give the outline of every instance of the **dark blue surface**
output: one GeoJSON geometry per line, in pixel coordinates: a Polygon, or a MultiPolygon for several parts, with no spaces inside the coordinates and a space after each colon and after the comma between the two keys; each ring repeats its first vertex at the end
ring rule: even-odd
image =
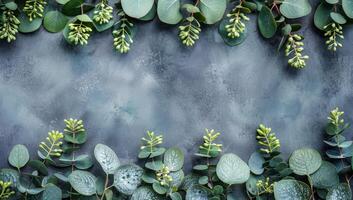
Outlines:
{"type": "MultiPolygon", "coordinates": [[[[310,17],[304,19],[305,52],[311,57],[305,70],[298,71],[288,68],[283,54],[276,52],[277,39],[268,41],[262,39],[256,31],[256,19],[252,18],[249,24],[250,35],[242,45],[232,48],[225,45],[214,27],[204,28],[201,34],[201,38],[195,48],[189,49],[183,47],[178,40],[176,27],[167,27],[157,22],[137,25],[139,29],[130,53],[126,55],[119,55],[112,50],[112,38],[110,32],[95,34],[85,48],[67,46],[61,34],[49,34],[42,30],[33,34],[19,35],[17,42],[10,44],[0,42],[0,148],[0,167],[6,166],[6,159],[11,147],[19,142],[26,145],[30,148],[32,155],[36,153],[38,143],[46,137],[47,132],[53,129],[62,130],[64,126],[63,119],[71,117],[84,119],[89,136],[89,142],[84,146],[86,152],[92,153],[95,143],[104,143],[112,147],[121,159],[127,161],[136,159],[141,137],[149,130],[164,134],[166,146],[178,145],[188,154],[195,152],[206,127],[222,132],[221,140],[225,151],[236,153],[246,160],[256,148],[255,131],[259,123],[264,123],[276,132],[282,143],[282,150],[287,155],[295,149],[305,146],[320,148],[322,144],[322,129],[329,111],[337,105],[346,111],[346,120],[351,121],[353,102],[352,84],[353,80],[353,30],[345,30],[345,37],[344,47],[335,54],[325,51],[324,40],[312,25],[310,17]]],[[[190,166],[191,157],[187,156],[187,165],[190,166]]]]}

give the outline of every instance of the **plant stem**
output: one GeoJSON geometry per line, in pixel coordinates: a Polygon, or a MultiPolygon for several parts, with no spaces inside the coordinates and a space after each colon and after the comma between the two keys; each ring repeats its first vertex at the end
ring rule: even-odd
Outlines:
{"type": "Polygon", "coordinates": [[[108,188],[107,186],[108,186],[109,177],[107,173],[106,176],[104,188],[103,193],[101,197],[101,200],[103,200],[105,195],[105,193],[108,188]]]}

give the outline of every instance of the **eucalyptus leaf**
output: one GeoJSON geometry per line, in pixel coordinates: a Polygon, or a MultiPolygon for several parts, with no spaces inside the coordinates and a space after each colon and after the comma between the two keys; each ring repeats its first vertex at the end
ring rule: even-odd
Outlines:
{"type": "Polygon", "coordinates": [[[276,200],[308,200],[310,197],[310,190],[309,186],[302,182],[294,180],[286,179],[284,179],[274,184],[274,195],[276,200]]]}
{"type": "Polygon", "coordinates": [[[163,195],[167,193],[168,189],[166,186],[162,186],[159,182],[154,182],[152,185],[153,190],[157,193],[161,195],[163,195]]]}
{"type": "Polygon", "coordinates": [[[184,163],[184,155],[181,149],[173,147],[167,150],[164,155],[164,163],[168,168],[171,171],[177,171],[181,169],[183,167],[184,163]]]}
{"type": "Polygon", "coordinates": [[[84,0],[68,0],[62,7],[62,13],[65,15],[70,16],[74,16],[89,12],[91,10],[95,8],[95,6],[91,4],[84,3],[84,0]]]}
{"type": "Polygon", "coordinates": [[[295,174],[300,175],[309,175],[313,173],[318,170],[321,165],[322,161],[322,159],[320,153],[313,149],[309,148],[304,148],[296,150],[292,153],[292,154],[289,160],[289,165],[295,174]]]}
{"type": "Polygon", "coordinates": [[[342,0],[342,7],[345,13],[349,18],[353,19],[353,0],[342,0]]]}
{"type": "Polygon", "coordinates": [[[133,194],[132,193],[131,200],[162,200],[163,198],[154,192],[151,188],[146,186],[141,186],[143,187],[139,187],[133,194]]]}
{"type": "Polygon", "coordinates": [[[339,24],[344,24],[348,21],[344,18],[344,16],[339,13],[335,12],[331,12],[330,15],[331,19],[335,22],[339,24]]]}
{"type": "Polygon", "coordinates": [[[151,9],[146,15],[141,18],[139,18],[139,20],[146,21],[150,21],[154,19],[156,15],[157,11],[157,7],[156,4],[153,4],[152,8],[151,9]]]}
{"type": "Polygon", "coordinates": [[[45,14],[43,23],[44,27],[48,32],[52,32],[54,33],[62,31],[67,23],[69,19],[59,11],[50,11],[45,14]]]}
{"type": "Polygon", "coordinates": [[[205,16],[206,20],[206,24],[213,24],[221,20],[225,12],[227,4],[227,0],[200,0],[200,9],[203,15],[205,16]]]}
{"type": "Polygon", "coordinates": [[[76,168],[81,169],[87,169],[93,166],[93,162],[91,157],[88,155],[79,155],[79,156],[75,158],[74,164],[76,168]]]}
{"type": "Polygon", "coordinates": [[[119,167],[114,174],[114,185],[118,191],[126,195],[132,195],[141,183],[142,180],[143,170],[142,168],[136,165],[132,164],[128,164],[119,167]]]}
{"type": "Polygon", "coordinates": [[[273,37],[276,32],[277,28],[277,24],[271,11],[267,6],[263,6],[258,16],[258,24],[259,30],[262,36],[266,38],[270,38],[273,37]]]}
{"type": "Polygon", "coordinates": [[[225,183],[230,185],[234,184],[238,184],[245,183],[249,177],[250,175],[250,170],[247,164],[240,158],[237,155],[229,153],[230,154],[224,154],[220,159],[217,165],[216,170],[217,175],[220,180],[225,183]]]}
{"type": "Polygon", "coordinates": [[[20,176],[19,177],[19,172],[13,169],[8,169],[4,168],[6,169],[0,169],[0,180],[7,182],[11,182],[12,184],[11,186],[15,188],[19,184],[19,180],[20,176]]]}
{"type": "Polygon", "coordinates": [[[326,200],[351,200],[352,198],[352,193],[350,188],[346,183],[342,183],[329,189],[328,194],[327,192],[326,200]]]}
{"type": "Polygon", "coordinates": [[[143,17],[150,11],[153,6],[154,2],[154,0],[121,0],[121,4],[124,11],[128,16],[135,18],[139,18],[143,17]]]}
{"type": "Polygon", "coordinates": [[[26,147],[26,146],[19,144],[17,145],[15,145],[10,152],[8,159],[9,163],[14,167],[19,168],[17,169],[24,167],[27,163],[29,160],[29,153],[26,147]]]}
{"type": "Polygon", "coordinates": [[[5,6],[6,8],[14,11],[17,10],[18,7],[16,3],[12,1],[5,3],[5,6]]]}
{"type": "Polygon", "coordinates": [[[90,196],[96,193],[96,182],[97,178],[92,174],[90,172],[78,170],[74,170],[69,176],[69,181],[72,187],[79,193],[85,196],[90,196]]]}
{"type": "Polygon", "coordinates": [[[320,3],[315,12],[314,17],[314,23],[317,28],[321,30],[324,30],[324,26],[328,25],[331,20],[330,15],[332,8],[333,8],[332,5],[331,5],[324,3],[320,3]]]}
{"type": "Polygon", "coordinates": [[[94,156],[101,166],[104,172],[108,174],[114,174],[114,173],[118,168],[120,166],[120,162],[115,152],[109,147],[103,144],[97,144],[95,147],[94,152],[94,156]]]}
{"type": "Polygon", "coordinates": [[[44,18],[36,18],[31,21],[29,21],[28,17],[23,12],[19,17],[20,23],[19,28],[19,32],[24,33],[30,33],[35,31],[39,29],[41,26],[43,19],[44,18]]]}
{"type": "Polygon", "coordinates": [[[335,4],[339,3],[339,0],[324,0],[328,3],[331,4],[335,4]]]}
{"type": "Polygon", "coordinates": [[[315,188],[323,189],[327,189],[339,184],[339,177],[337,173],[336,168],[334,165],[329,162],[325,161],[323,161],[320,167],[315,173],[311,175],[312,182],[315,188]]]}
{"type": "Polygon", "coordinates": [[[51,184],[48,184],[45,188],[45,189],[42,194],[42,200],[61,200],[62,198],[62,193],[61,189],[53,184],[49,183],[51,184]]]}
{"type": "Polygon", "coordinates": [[[258,183],[256,182],[262,178],[259,176],[250,175],[250,176],[246,183],[246,188],[249,193],[255,196],[259,193],[259,190],[256,184],[258,183]]]}
{"type": "Polygon", "coordinates": [[[232,38],[228,37],[228,33],[225,27],[228,22],[228,20],[227,19],[223,19],[220,24],[218,30],[218,31],[220,35],[223,39],[224,42],[229,46],[235,46],[241,44],[243,42],[244,42],[248,35],[248,30],[246,26],[245,27],[243,32],[239,34],[241,35],[240,36],[236,38],[232,38]]]}
{"type": "Polygon", "coordinates": [[[180,9],[181,5],[180,0],[159,0],[157,6],[157,13],[160,20],[165,23],[170,24],[177,24],[182,19],[182,15],[180,11],[180,9]]]}
{"type": "Polygon", "coordinates": [[[170,184],[172,187],[179,188],[183,182],[184,176],[184,172],[181,170],[173,172],[172,172],[169,174],[172,178],[172,180],[170,184]]]}
{"type": "Polygon", "coordinates": [[[28,163],[28,165],[32,168],[36,170],[40,173],[44,175],[48,175],[48,169],[44,163],[38,160],[30,160],[28,163]]]}
{"type": "Polygon", "coordinates": [[[204,186],[198,185],[193,185],[187,190],[185,200],[208,200],[208,190],[204,186]]]}
{"type": "Polygon", "coordinates": [[[283,15],[287,18],[292,19],[299,18],[307,15],[310,14],[312,8],[308,0],[284,0],[281,5],[280,7],[280,11],[282,15],[283,15]]]}
{"type": "Polygon", "coordinates": [[[264,172],[264,168],[263,165],[265,162],[265,160],[259,152],[255,152],[253,153],[252,153],[249,159],[248,164],[251,171],[253,173],[256,175],[259,175],[263,173],[264,172]]]}

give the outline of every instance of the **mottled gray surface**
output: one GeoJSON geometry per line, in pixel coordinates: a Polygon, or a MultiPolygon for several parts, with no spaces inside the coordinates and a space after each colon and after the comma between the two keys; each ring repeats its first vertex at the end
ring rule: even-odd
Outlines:
{"type": "MultiPolygon", "coordinates": [[[[259,122],[271,126],[281,140],[283,149],[287,156],[294,149],[305,146],[321,147],[322,130],[328,111],[338,105],[346,111],[348,121],[352,120],[353,80],[353,30],[347,30],[344,48],[334,55],[325,50],[324,41],[311,25],[311,18],[305,18],[307,24],[302,31],[305,36],[305,52],[311,57],[306,68],[300,71],[291,70],[286,65],[286,59],[275,51],[277,40],[269,41],[263,40],[256,31],[255,19],[253,17],[249,26],[252,31],[247,39],[242,45],[233,48],[225,46],[216,31],[216,27],[204,29],[199,43],[193,49],[185,49],[178,41],[176,28],[169,28],[158,23],[149,23],[138,25],[139,30],[130,54],[118,55],[111,49],[112,38],[109,32],[94,35],[85,48],[67,46],[61,34],[49,34],[42,30],[33,34],[19,36],[17,42],[10,44],[0,42],[0,167],[5,166],[8,153],[14,144],[22,143],[30,147],[32,155],[36,153],[37,144],[44,138],[49,130],[56,129],[63,130],[63,119],[71,117],[82,118],[85,122],[89,136],[89,142],[84,146],[91,151],[95,143],[104,143],[113,147],[121,158],[134,161],[140,144],[140,139],[148,129],[164,134],[166,146],[177,145],[190,154],[196,151],[205,128],[213,128],[223,133],[221,140],[225,147],[225,151],[236,153],[246,160],[256,147],[255,131],[259,122]]],[[[192,158],[187,157],[188,166],[192,158]]]]}

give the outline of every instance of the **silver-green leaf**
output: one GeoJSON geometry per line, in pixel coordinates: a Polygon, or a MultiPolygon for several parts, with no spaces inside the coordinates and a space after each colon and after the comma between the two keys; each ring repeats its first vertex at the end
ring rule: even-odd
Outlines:
{"type": "Polygon", "coordinates": [[[322,159],[320,153],[313,149],[309,148],[303,148],[297,150],[293,152],[289,160],[289,165],[295,174],[300,175],[309,175],[313,173],[318,170],[321,165],[322,161],[322,159]]]}
{"type": "Polygon", "coordinates": [[[219,161],[216,168],[216,172],[219,179],[223,182],[230,185],[234,184],[238,184],[245,183],[248,179],[250,175],[250,170],[248,166],[241,158],[234,154],[229,153],[222,156],[219,161]]]}
{"type": "Polygon", "coordinates": [[[352,194],[351,190],[347,184],[346,183],[342,183],[342,184],[336,186],[329,189],[328,194],[327,192],[326,200],[351,200],[352,198],[352,194]]]}
{"type": "Polygon", "coordinates": [[[142,168],[136,165],[132,164],[128,164],[119,167],[114,174],[114,185],[118,191],[126,195],[132,195],[141,183],[142,180],[143,170],[142,168]]]}
{"type": "Polygon", "coordinates": [[[76,170],[69,175],[69,181],[72,187],[73,188],[79,193],[82,195],[86,196],[90,196],[96,193],[96,182],[97,178],[91,173],[86,171],[76,170]]]}
{"type": "Polygon", "coordinates": [[[284,0],[281,5],[280,7],[280,11],[282,15],[290,19],[293,19],[302,17],[307,15],[310,14],[312,8],[308,0],[284,0]]]}
{"type": "Polygon", "coordinates": [[[182,15],[180,11],[180,9],[181,5],[180,0],[159,0],[157,6],[157,13],[160,20],[165,23],[170,24],[177,24],[182,19],[182,15]]]}
{"type": "Polygon", "coordinates": [[[109,147],[103,144],[97,144],[95,147],[94,152],[94,156],[101,166],[104,172],[108,174],[114,174],[114,173],[118,168],[120,166],[120,162],[115,152],[109,147]]]}
{"type": "Polygon", "coordinates": [[[181,149],[173,147],[167,150],[164,155],[164,163],[168,168],[168,169],[172,171],[176,171],[180,170],[183,166],[184,162],[184,155],[181,149]]]}
{"type": "Polygon", "coordinates": [[[200,0],[200,7],[202,14],[205,16],[206,20],[206,24],[213,24],[221,20],[225,12],[227,3],[227,0],[200,0]]]}
{"type": "Polygon", "coordinates": [[[19,168],[17,169],[24,167],[27,163],[29,160],[29,154],[28,150],[25,145],[17,144],[19,145],[15,145],[10,152],[8,159],[9,163],[14,167],[19,168]]]}
{"type": "Polygon", "coordinates": [[[290,179],[284,179],[274,184],[274,195],[276,200],[308,200],[310,196],[310,190],[309,186],[302,182],[290,179]]]}
{"type": "Polygon", "coordinates": [[[151,9],[153,7],[154,1],[155,0],[121,0],[121,4],[124,11],[128,16],[135,18],[141,18],[145,16],[151,9]]]}

